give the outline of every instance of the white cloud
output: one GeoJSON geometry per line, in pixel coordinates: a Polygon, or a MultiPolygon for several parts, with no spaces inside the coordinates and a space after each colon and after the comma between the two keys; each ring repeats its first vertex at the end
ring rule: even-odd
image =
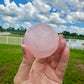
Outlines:
{"type": "Polygon", "coordinates": [[[80,28],[75,26],[70,26],[69,30],[71,33],[75,33],[74,32],[79,34],[83,34],[84,36],[84,28],[80,28]]]}
{"type": "Polygon", "coordinates": [[[55,24],[48,24],[54,28],[56,28],[58,26],[55,24]]]}
{"type": "Polygon", "coordinates": [[[10,4],[10,1],[6,0],[4,0],[4,1],[6,5],[7,6],[1,5],[0,6],[0,13],[3,15],[1,16],[3,20],[10,23],[14,23],[18,21],[18,22],[21,21],[25,21],[23,22],[28,21],[43,22],[49,23],[53,23],[54,25],[54,23],[59,24],[65,23],[67,22],[63,19],[61,19],[58,13],[50,13],[49,11],[51,10],[51,6],[39,0],[34,0],[33,3],[29,2],[25,4],[24,5],[20,3],[19,6],[19,7],[14,3],[16,2],[11,2],[10,4]]]}
{"type": "MultiPolygon", "coordinates": [[[[2,15],[5,15],[5,16],[16,17],[18,14],[20,10],[20,8],[19,7],[17,7],[17,5],[13,2],[6,6],[3,5],[0,5],[0,13],[2,13],[2,15]]],[[[6,1],[6,0],[5,0],[6,1]]],[[[7,1],[8,1],[8,0],[7,1]]]]}
{"type": "Polygon", "coordinates": [[[20,27],[20,25],[19,24],[15,24],[5,23],[3,24],[3,28],[15,27],[14,28],[16,29],[20,27]]]}
{"type": "Polygon", "coordinates": [[[63,31],[67,31],[67,26],[61,25],[59,26],[55,29],[59,32],[57,33],[62,33],[63,31]]]}
{"type": "Polygon", "coordinates": [[[59,24],[66,23],[66,21],[65,20],[60,18],[58,13],[51,13],[51,14],[48,21],[50,22],[48,23],[59,24]]]}
{"type": "Polygon", "coordinates": [[[5,28],[7,24],[8,27],[8,23],[10,27],[11,26],[13,25],[14,28],[14,25],[17,29],[20,26],[26,27],[27,28],[31,26],[32,25],[28,22],[30,21],[37,22],[37,23],[41,22],[50,24],[51,25],[55,28],[56,28],[57,31],[60,32],[67,30],[73,32],[81,33],[84,34],[83,29],[83,28],[76,27],[72,26],[71,27],[63,26],[64,25],[60,26],[56,26],[59,24],[66,24],[68,21],[68,23],[72,23],[73,25],[73,22],[84,22],[84,0],[33,0],[32,3],[28,1],[26,4],[21,4],[20,2],[18,7],[14,1],[10,2],[10,0],[4,0],[4,4],[6,5],[0,4],[0,16],[2,19],[2,20],[6,22],[4,25],[5,28]],[[53,11],[56,11],[54,12],[50,12],[51,8],[52,8],[51,5],[47,4],[49,3],[52,4],[54,6],[53,11]],[[21,22],[23,22],[22,24],[18,24],[21,22]]]}
{"type": "Polygon", "coordinates": [[[59,31],[60,33],[64,31],[69,31],[70,33],[74,33],[83,34],[84,36],[84,28],[80,28],[76,26],[68,26],[70,27],[62,25],[60,26],[58,26],[59,31]]]}
{"type": "Polygon", "coordinates": [[[51,6],[50,6],[43,2],[39,0],[34,0],[33,3],[33,4],[36,8],[36,10],[37,8],[39,12],[40,11],[42,13],[46,13],[50,11],[51,10],[51,6]]]}
{"type": "Polygon", "coordinates": [[[28,29],[28,28],[32,26],[31,23],[27,22],[24,22],[21,26],[28,29]]]}
{"type": "Polygon", "coordinates": [[[9,28],[11,25],[8,23],[6,23],[2,26],[5,28],[9,28]]]}
{"type": "Polygon", "coordinates": [[[67,17],[67,22],[72,23],[73,21],[78,22],[84,22],[84,0],[41,0],[46,3],[50,3],[57,9],[63,12],[59,12],[60,14],[60,16],[64,14],[68,15],[67,16],[65,19],[65,21],[67,17]],[[73,12],[74,11],[76,12],[73,12]],[[74,15],[71,15],[72,14],[74,15]],[[72,18],[73,18],[73,19],[72,20],[72,18]]]}
{"type": "Polygon", "coordinates": [[[66,18],[67,22],[72,23],[73,19],[72,16],[68,15],[67,16],[66,18]]]}
{"type": "Polygon", "coordinates": [[[70,33],[74,33],[83,34],[84,36],[84,28],[82,28],[75,26],[68,26],[62,25],[56,26],[58,25],[48,24],[51,25],[58,33],[62,33],[64,31],[69,31],[70,33]]]}
{"type": "Polygon", "coordinates": [[[6,28],[13,27],[17,29],[17,28],[22,27],[26,28],[27,29],[32,26],[31,23],[27,22],[25,22],[21,24],[16,23],[18,24],[14,23],[16,24],[4,23],[3,27],[6,28]]]}
{"type": "Polygon", "coordinates": [[[10,5],[10,1],[8,0],[4,0],[5,5],[8,6],[10,5]]]}
{"type": "Polygon", "coordinates": [[[84,22],[84,13],[82,12],[76,11],[78,12],[73,12],[69,14],[71,15],[67,15],[66,20],[68,21],[66,22],[72,23],[73,21],[76,22],[84,22]]]}
{"type": "Polygon", "coordinates": [[[13,17],[7,16],[2,16],[2,19],[7,22],[10,23],[17,23],[17,18],[15,17],[11,18],[13,17]]]}
{"type": "Polygon", "coordinates": [[[4,2],[6,6],[2,5],[0,5],[0,12],[2,15],[2,17],[10,16],[12,19],[16,21],[14,18],[15,16],[17,19],[17,21],[31,21],[44,22],[48,22],[48,23],[52,22],[50,23],[54,22],[55,24],[59,24],[66,23],[66,21],[70,23],[72,23],[74,20],[80,22],[84,22],[84,17],[83,19],[84,15],[84,1],[82,0],[59,0],[61,1],[57,0],[52,0],[54,1],[50,0],[33,0],[33,3],[29,2],[25,4],[24,5],[20,3],[19,6],[19,7],[14,3],[16,2],[11,2],[11,4],[9,0],[4,0],[4,2]],[[50,3],[54,6],[54,10],[58,10],[56,9],[61,10],[57,13],[53,13],[55,14],[48,12],[51,10],[51,6],[45,3],[50,3]],[[62,18],[59,16],[63,16],[63,14],[66,14],[67,16],[66,18],[62,18]],[[72,10],[76,10],[76,12],[70,11],[72,10]],[[53,19],[55,16],[55,22],[53,19]],[[75,19],[72,19],[73,18],[75,19]]]}
{"type": "Polygon", "coordinates": [[[82,12],[75,12],[74,14],[73,12],[72,18],[79,22],[84,22],[84,13],[82,12]]]}

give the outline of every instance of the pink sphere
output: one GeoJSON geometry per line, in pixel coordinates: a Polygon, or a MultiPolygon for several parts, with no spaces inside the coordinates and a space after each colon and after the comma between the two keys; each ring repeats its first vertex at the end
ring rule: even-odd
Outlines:
{"type": "Polygon", "coordinates": [[[42,23],[41,23],[34,25],[29,28],[26,32],[24,38],[24,44],[28,46],[35,57],[40,58],[44,58],[52,55],[56,50],[58,46],[59,40],[58,34],[56,32],[50,25],[42,23]]]}

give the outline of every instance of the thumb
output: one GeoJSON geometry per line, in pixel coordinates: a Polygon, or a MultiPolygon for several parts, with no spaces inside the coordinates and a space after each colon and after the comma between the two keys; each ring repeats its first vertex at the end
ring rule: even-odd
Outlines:
{"type": "Polygon", "coordinates": [[[31,67],[33,63],[34,57],[29,48],[25,45],[21,45],[23,53],[24,57],[23,55],[23,60],[20,66],[16,75],[14,79],[14,84],[20,84],[24,81],[28,79],[28,77],[31,67]]]}
{"type": "Polygon", "coordinates": [[[23,63],[25,63],[29,65],[33,65],[32,64],[34,60],[34,57],[32,53],[28,47],[29,46],[23,45],[21,45],[24,57],[23,55],[23,63]]]}

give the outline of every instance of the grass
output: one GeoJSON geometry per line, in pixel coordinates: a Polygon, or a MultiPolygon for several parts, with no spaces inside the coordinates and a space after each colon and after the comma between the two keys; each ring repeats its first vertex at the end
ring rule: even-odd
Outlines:
{"type": "Polygon", "coordinates": [[[20,35],[10,33],[12,34],[8,35],[4,35],[2,36],[7,36],[18,37],[23,37],[20,35]]]}
{"type": "Polygon", "coordinates": [[[64,36],[64,38],[75,39],[84,40],[84,37],[80,37],[76,36],[77,37],[73,36],[64,36]]]}
{"type": "Polygon", "coordinates": [[[21,47],[17,45],[16,46],[14,45],[0,45],[0,84],[13,84],[13,79],[21,62],[22,60],[22,54],[21,47]]]}
{"type": "Polygon", "coordinates": [[[4,37],[1,36],[0,39],[0,44],[8,44],[6,43],[11,44],[21,44],[21,40],[23,42],[22,36],[21,38],[20,36],[15,34],[10,34],[12,35],[3,35],[4,37]],[[8,39],[7,41],[7,37],[5,36],[9,36],[8,39]],[[12,36],[12,37],[11,38],[11,36],[12,36]]]}
{"type": "Polygon", "coordinates": [[[64,81],[63,79],[64,83],[62,84],[84,84],[84,50],[80,50],[72,49],[70,51],[70,56],[68,66],[66,70],[65,76],[64,77],[64,81]]]}
{"type": "MultiPolygon", "coordinates": [[[[18,45],[9,45],[1,44],[0,47],[0,84],[13,84],[13,80],[15,75],[22,60],[22,54],[23,56],[21,49],[22,48],[18,45]]],[[[84,50],[80,50],[72,49],[70,51],[70,57],[67,69],[66,68],[66,72],[63,80],[63,84],[84,84],[84,50]]]]}

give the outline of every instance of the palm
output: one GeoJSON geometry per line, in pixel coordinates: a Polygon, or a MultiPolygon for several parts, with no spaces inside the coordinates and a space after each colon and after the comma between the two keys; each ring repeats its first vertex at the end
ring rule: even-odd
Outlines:
{"type": "Polygon", "coordinates": [[[51,65],[51,62],[49,63],[48,62],[38,62],[38,61],[35,61],[35,63],[34,63],[29,75],[29,81],[32,81],[32,84],[61,84],[62,80],[58,77],[58,75],[56,74],[56,68],[55,67],[53,67],[53,65],[51,65]],[[42,66],[40,67],[40,66],[42,66]],[[33,81],[32,80],[33,80],[33,81]]]}
{"type": "Polygon", "coordinates": [[[61,84],[62,82],[62,78],[58,76],[57,69],[56,71],[57,67],[57,66],[59,62],[60,58],[59,57],[61,56],[56,56],[56,53],[51,56],[47,58],[41,59],[36,59],[36,60],[33,65],[30,71],[29,78],[30,81],[33,80],[32,82],[34,82],[31,84],[61,84]],[[39,83],[36,82],[40,81],[39,82],[39,83]]]}
{"type": "MultiPolygon", "coordinates": [[[[60,44],[57,50],[52,56],[45,58],[36,59],[32,65],[29,69],[24,71],[24,73],[20,71],[22,70],[23,67],[22,64],[20,68],[21,70],[19,70],[16,76],[16,79],[14,80],[17,80],[15,84],[19,84],[17,83],[22,84],[62,84],[62,81],[65,71],[68,61],[69,55],[69,51],[66,47],[66,42],[61,40],[61,36],[60,39],[59,45],[60,44]],[[21,80],[18,81],[17,78],[19,77],[21,80]],[[25,83],[22,83],[23,82],[25,83]]],[[[30,58],[25,58],[28,59],[30,58]]]]}

